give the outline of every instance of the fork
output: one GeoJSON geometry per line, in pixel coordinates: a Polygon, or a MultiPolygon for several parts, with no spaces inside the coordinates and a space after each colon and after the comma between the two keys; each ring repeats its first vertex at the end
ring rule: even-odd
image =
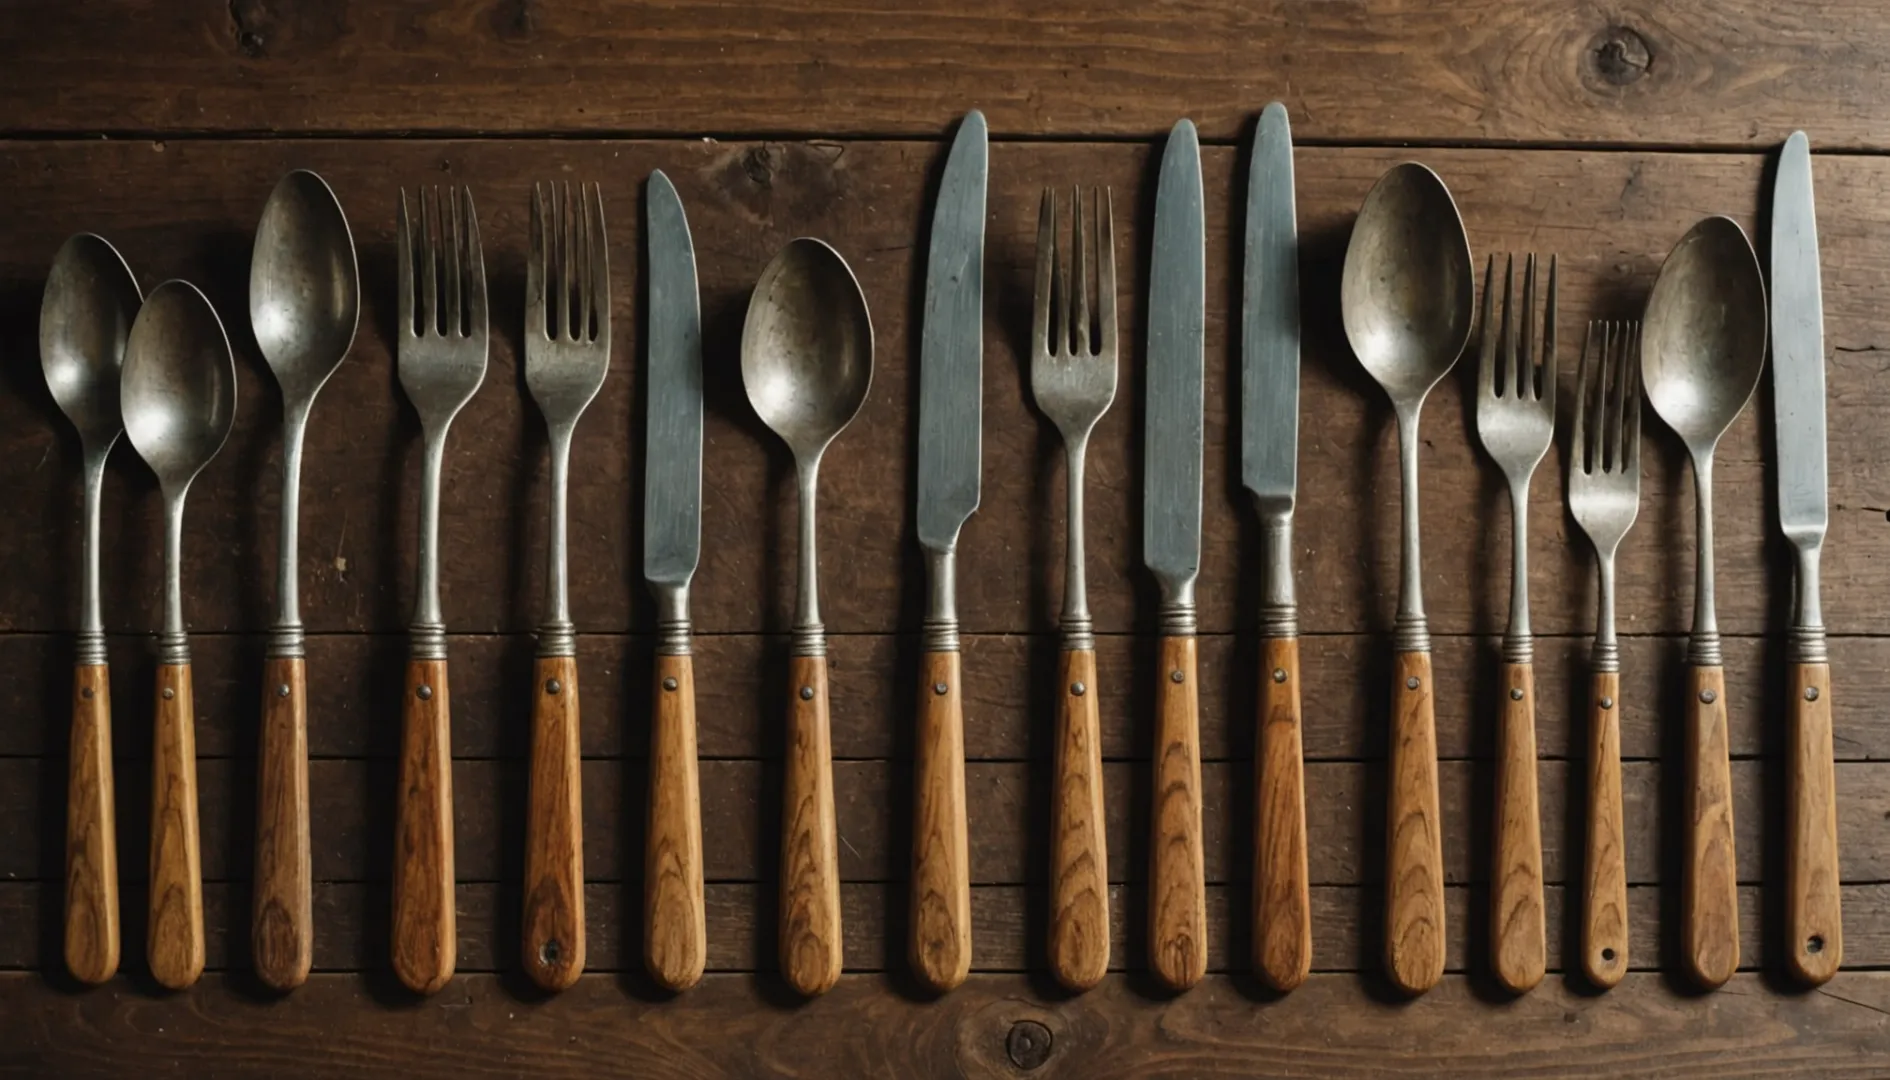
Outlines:
{"type": "Polygon", "coordinates": [[[1490,903],[1493,964],[1497,978],[1511,993],[1525,993],[1540,981],[1546,970],[1545,920],[1534,720],[1533,651],[1527,593],[1527,525],[1529,480],[1546,452],[1554,431],[1556,389],[1556,262],[1551,255],[1542,335],[1537,336],[1537,261],[1533,253],[1526,257],[1520,308],[1514,302],[1514,255],[1505,259],[1500,344],[1494,319],[1495,255],[1489,258],[1483,298],[1476,414],[1480,439],[1509,482],[1512,510],[1512,578],[1509,621],[1503,640],[1503,702],[1498,732],[1497,807],[1494,829],[1490,903]]]}
{"type": "Polygon", "coordinates": [[[450,423],[483,382],[489,352],[486,283],[476,215],[470,193],[463,188],[419,190],[419,221],[410,218],[406,191],[402,190],[397,220],[398,304],[397,352],[399,381],[420,417],[425,447],[419,529],[418,584],[404,694],[393,887],[392,964],[403,983],[416,992],[431,993],[443,987],[455,973],[456,955],[449,707],[445,630],[439,595],[438,521],[445,440],[450,423]]]}
{"type": "Polygon", "coordinates": [[[1619,652],[1615,634],[1615,553],[1636,516],[1639,498],[1641,390],[1639,372],[1640,327],[1638,322],[1589,322],[1577,380],[1577,399],[1568,475],[1568,508],[1596,551],[1599,583],[1597,625],[1591,657],[1590,726],[1588,748],[1588,797],[1581,947],[1585,975],[1600,988],[1617,984],[1629,966],[1619,732],[1619,652]]]}
{"type": "Polygon", "coordinates": [[[1118,364],[1116,279],[1110,190],[1091,192],[1096,218],[1094,243],[1097,250],[1096,319],[1091,318],[1090,238],[1081,187],[1072,192],[1071,258],[1061,259],[1055,192],[1044,189],[1038,235],[1031,371],[1032,392],[1041,410],[1058,427],[1066,448],[1068,512],[1064,601],[1059,621],[1062,633],[1052,826],[1050,960],[1055,976],[1066,987],[1079,991],[1094,986],[1105,975],[1109,954],[1109,918],[1094,638],[1087,602],[1084,550],[1084,466],[1088,436],[1115,396],[1118,364]],[[1075,263],[1073,299],[1070,262],[1075,263]]]}
{"type": "Polygon", "coordinates": [[[569,987],[583,971],[585,955],[580,782],[579,689],[567,584],[567,495],[570,446],[576,422],[602,386],[610,358],[609,272],[601,193],[595,184],[580,184],[575,203],[569,185],[534,186],[526,286],[525,372],[527,385],[546,422],[550,441],[551,479],[546,590],[547,613],[539,628],[535,673],[522,944],[524,966],[532,979],[547,990],[569,987]]]}

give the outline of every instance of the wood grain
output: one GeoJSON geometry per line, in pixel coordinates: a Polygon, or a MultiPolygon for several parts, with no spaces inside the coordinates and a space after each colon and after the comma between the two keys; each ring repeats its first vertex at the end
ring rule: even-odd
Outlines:
{"type": "Polygon", "coordinates": [[[1537,986],[1547,969],[1540,812],[1538,801],[1538,764],[1536,751],[1534,682],[1531,664],[1504,663],[1501,683],[1502,697],[1497,734],[1496,806],[1493,821],[1490,921],[1492,966],[1498,981],[1512,993],[1524,993],[1537,986]]]}
{"type": "Polygon", "coordinates": [[[391,947],[392,967],[403,984],[416,993],[429,994],[441,990],[452,977],[456,962],[456,931],[453,775],[450,736],[450,697],[445,660],[410,660],[406,666],[394,844],[391,947]]]}
{"type": "Polygon", "coordinates": [[[690,655],[656,655],[653,681],[648,810],[643,869],[644,897],[644,956],[647,972],[668,990],[685,990],[701,979],[707,956],[703,849],[693,668],[690,655]]]}
{"type": "Polygon", "coordinates": [[[1582,884],[1581,942],[1582,971],[1597,987],[1612,988],[1630,967],[1627,897],[1628,893],[1620,752],[1619,719],[1626,708],[1620,695],[1620,673],[1597,671],[1592,677],[1588,702],[1590,719],[1587,765],[1587,813],[1582,884]]]}
{"type": "Polygon", "coordinates": [[[1100,714],[1096,658],[1094,650],[1065,650],[1060,653],[1050,832],[1051,852],[1048,945],[1050,971],[1065,988],[1081,991],[1094,987],[1107,971],[1110,957],[1110,902],[1108,884],[1108,846],[1099,730],[1100,714]]]}
{"type": "Polygon", "coordinates": [[[783,978],[800,994],[814,997],[832,988],[841,974],[843,954],[839,889],[840,877],[828,708],[828,670],[825,656],[791,658],[786,712],[787,744],[784,774],[779,894],[779,959],[783,978]]]}
{"type": "Polygon", "coordinates": [[[521,962],[532,981],[546,990],[562,990],[576,981],[585,967],[583,826],[579,738],[580,704],[577,663],[574,657],[537,657],[534,667],[536,693],[532,711],[532,745],[529,778],[521,962]]]}
{"type": "Polygon", "coordinates": [[[1386,836],[1385,963],[1387,976],[1400,989],[1413,995],[1431,989],[1443,974],[1445,954],[1444,872],[1437,759],[1431,697],[1432,671],[1429,652],[1398,652],[1394,662],[1386,836]]]}
{"type": "Polygon", "coordinates": [[[1691,665],[1688,670],[1688,696],[1684,715],[1688,784],[1686,795],[1687,829],[1683,875],[1684,960],[1689,975],[1704,988],[1717,988],[1729,979],[1739,964],[1739,911],[1737,895],[1732,795],[1726,739],[1726,702],[1721,668],[1691,665]]]}
{"type": "Polygon", "coordinates": [[[191,668],[189,663],[157,665],[152,771],[147,958],[152,976],[165,988],[179,991],[195,984],[205,965],[205,935],[203,914],[191,668]]]}
{"type": "Polygon", "coordinates": [[[1258,683],[1260,727],[1257,737],[1253,880],[1253,966],[1275,990],[1290,990],[1302,983],[1312,967],[1312,937],[1302,754],[1299,639],[1269,638],[1263,643],[1258,683]]]}
{"type": "Polygon", "coordinates": [[[307,979],[313,958],[312,872],[308,784],[305,658],[273,657],[266,660],[262,682],[261,723],[257,763],[258,787],[254,894],[251,943],[256,974],[267,985],[278,990],[294,989],[307,979]]]}
{"type": "Polygon", "coordinates": [[[1195,639],[1191,636],[1161,638],[1156,676],[1155,723],[1149,851],[1149,968],[1170,989],[1188,989],[1205,973],[1209,933],[1205,914],[1202,798],[1197,685],[1199,680],[1195,639]]]}
{"type": "Polygon", "coordinates": [[[111,978],[117,971],[120,953],[119,900],[109,671],[105,665],[80,665],[73,668],[66,813],[65,887],[63,954],[67,970],[82,983],[97,985],[111,978]]]}
{"type": "Polygon", "coordinates": [[[962,703],[963,699],[960,652],[928,652],[921,658],[915,740],[912,874],[910,884],[910,961],[920,981],[935,991],[946,991],[963,982],[970,969],[972,951],[962,703]]]}
{"type": "Polygon", "coordinates": [[[1787,764],[1789,790],[1787,808],[1786,937],[1790,968],[1799,979],[1814,986],[1827,982],[1844,962],[1838,848],[1837,797],[1832,752],[1830,665],[1793,663],[1788,682],[1787,764]]]}

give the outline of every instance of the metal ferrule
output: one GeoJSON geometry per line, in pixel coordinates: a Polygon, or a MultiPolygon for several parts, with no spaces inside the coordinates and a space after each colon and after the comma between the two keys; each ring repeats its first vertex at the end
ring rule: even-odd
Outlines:
{"type": "Polygon", "coordinates": [[[299,623],[292,625],[277,625],[270,630],[265,649],[265,656],[270,659],[301,658],[305,656],[306,635],[303,626],[299,623]]]}
{"type": "Polygon", "coordinates": [[[99,543],[102,483],[105,453],[96,451],[88,444],[86,451],[84,490],[84,535],[82,555],[82,598],[79,634],[77,638],[75,663],[81,666],[96,666],[108,663],[100,597],[99,543]]]}
{"type": "Polygon", "coordinates": [[[1720,635],[1716,630],[1696,631],[1689,636],[1687,660],[1689,664],[1696,667],[1723,667],[1723,658],[1720,635]]]}
{"type": "Polygon", "coordinates": [[[1095,647],[1095,639],[1093,631],[1093,622],[1087,614],[1079,617],[1064,616],[1060,621],[1060,627],[1062,638],[1062,646],[1065,651],[1093,651],[1095,647]]]}
{"type": "Polygon", "coordinates": [[[1828,643],[1824,628],[1820,626],[1798,626],[1791,629],[1788,640],[1789,660],[1801,664],[1824,664],[1829,662],[1828,643]]]}
{"type": "Polygon", "coordinates": [[[652,585],[658,604],[658,638],[656,650],[659,655],[688,656],[692,651],[692,627],[688,609],[688,584],[678,586],[652,585]]]}
{"type": "Polygon", "coordinates": [[[305,656],[305,636],[299,614],[298,548],[299,536],[299,478],[308,410],[305,402],[301,408],[290,408],[285,416],[283,447],[283,492],[280,516],[281,533],[278,549],[278,608],[276,624],[271,628],[265,654],[267,658],[297,658],[305,656]]]}
{"type": "Polygon", "coordinates": [[[1292,523],[1289,514],[1265,519],[1263,537],[1264,592],[1260,614],[1260,633],[1267,638],[1296,638],[1299,633],[1295,587],[1292,562],[1292,523]]]}
{"type": "Polygon", "coordinates": [[[1598,554],[1599,587],[1596,633],[1591,652],[1591,667],[1595,672],[1611,673],[1620,671],[1620,656],[1615,631],[1615,584],[1613,551],[1598,554]]]}
{"type": "Polygon", "coordinates": [[[575,656],[575,633],[569,609],[567,560],[568,480],[570,449],[573,423],[553,426],[550,432],[551,452],[551,477],[546,572],[546,591],[549,610],[538,631],[538,656],[543,658],[575,656]]]}
{"type": "Polygon", "coordinates": [[[102,631],[88,630],[79,632],[76,639],[75,664],[79,666],[95,666],[107,664],[108,660],[106,637],[102,631]]]}
{"type": "Polygon", "coordinates": [[[1688,663],[1702,668],[1723,666],[1720,635],[1717,629],[1715,606],[1714,540],[1710,457],[1704,460],[1696,457],[1694,461],[1696,509],[1697,550],[1694,624],[1689,638],[1688,663]]]}
{"type": "Polygon", "coordinates": [[[1420,520],[1418,500],[1418,410],[1414,407],[1408,410],[1400,409],[1398,416],[1401,480],[1401,557],[1399,606],[1394,629],[1394,646],[1397,652],[1430,652],[1431,645],[1427,619],[1424,612],[1421,581],[1421,560],[1419,540],[1420,520]]]}
{"type": "Polygon", "coordinates": [[[1593,644],[1590,656],[1590,667],[1593,672],[1602,673],[1617,673],[1620,669],[1620,654],[1618,644],[1613,640],[1603,641],[1598,637],[1593,644]]]}
{"type": "Polygon", "coordinates": [[[1431,651],[1431,640],[1428,630],[1428,622],[1427,617],[1421,614],[1400,614],[1394,626],[1394,649],[1398,652],[1420,652],[1427,653],[1431,651]]]}
{"type": "Polygon", "coordinates": [[[811,625],[796,626],[792,632],[790,651],[791,656],[800,657],[824,657],[827,653],[827,640],[823,624],[816,623],[811,625]]]}
{"type": "Polygon", "coordinates": [[[1502,654],[1505,662],[1514,665],[1528,665],[1533,663],[1533,636],[1530,623],[1527,570],[1527,477],[1520,481],[1511,480],[1512,514],[1512,577],[1510,614],[1502,645],[1502,654]]]}
{"type": "Polygon", "coordinates": [[[157,658],[159,664],[170,666],[188,665],[190,661],[188,634],[181,631],[165,631],[157,636],[157,658]]]}
{"type": "Polygon", "coordinates": [[[1159,633],[1164,637],[1194,637],[1197,632],[1196,608],[1194,597],[1193,582],[1189,581],[1175,589],[1173,595],[1164,597],[1158,611],[1159,633]]]}
{"type": "Polygon", "coordinates": [[[955,553],[953,549],[938,550],[927,548],[926,555],[929,586],[927,612],[923,622],[923,647],[926,652],[956,652],[960,651],[959,622],[955,608],[955,553]]]}
{"type": "Polygon", "coordinates": [[[415,623],[410,627],[410,642],[409,653],[410,659],[417,661],[444,661],[447,657],[447,647],[444,623],[415,623]]]}
{"type": "Polygon", "coordinates": [[[1788,638],[1791,662],[1805,664],[1828,664],[1827,640],[1822,620],[1820,597],[1820,545],[1813,543],[1799,548],[1799,562],[1795,579],[1794,622],[1788,638]]]}
{"type": "Polygon", "coordinates": [[[576,642],[574,624],[568,620],[542,623],[537,632],[537,657],[545,658],[574,657],[576,642]]]}
{"type": "Polygon", "coordinates": [[[180,665],[189,663],[188,639],[182,609],[181,556],[183,501],[182,492],[167,494],[165,556],[166,570],[165,605],[162,631],[158,637],[159,663],[170,665],[180,665]]]}
{"type": "Polygon", "coordinates": [[[797,575],[798,580],[795,621],[792,633],[791,655],[798,657],[818,657],[827,655],[827,646],[824,625],[821,619],[818,598],[818,560],[816,547],[817,533],[815,521],[817,490],[818,460],[817,454],[812,461],[804,461],[797,457],[797,483],[799,490],[799,545],[797,575]]]}

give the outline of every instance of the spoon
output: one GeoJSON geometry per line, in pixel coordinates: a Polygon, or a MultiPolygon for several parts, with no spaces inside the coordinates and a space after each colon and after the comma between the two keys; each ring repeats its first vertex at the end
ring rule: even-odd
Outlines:
{"type": "Polygon", "coordinates": [[[1364,200],[1350,238],[1341,281],[1342,318],[1348,340],[1363,365],[1390,397],[1398,418],[1402,487],[1402,570],[1394,643],[1397,651],[1391,720],[1387,837],[1385,960],[1389,978],[1407,993],[1421,993],[1440,981],[1445,961],[1443,873],[1429,635],[1421,595],[1417,456],[1420,409],[1428,392],[1455,363],[1467,343],[1472,321],[1474,285],[1468,241],[1457,209],[1441,178],[1420,163],[1403,163],[1385,173],[1364,200]]]}
{"type": "Polygon", "coordinates": [[[298,598],[299,475],[307,420],[315,396],[347,354],[357,328],[359,291],[354,247],[347,222],[330,187],[314,172],[295,170],[280,180],[265,206],[255,239],[250,276],[250,318],[258,345],[283,395],[283,484],[278,555],[278,611],[267,646],[262,696],[252,951],[258,976],[269,986],[283,991],[303,984],[311,967],[313,942],[306,736],[305,645],[298,598]]]}
{"type": "Polygon", "coordinates": [[[82,606],[75,662],[69,768],[64,956],[72,976],[89,985],[105,982],[116,972],[120,946],[108,665],[101,610],[99,574],[100,509],[104,466],[123,428],[119,406],[119,382],[127,336],[142,300],[136,281],[119,253],[98,235],[77,234],[67,240],[56,255],[43,298],[40,325],[40,353],[49,390],[80,434],[83,457],[84,526],[82,562],[82,606]]]}
{"type": "Polygon", "coordinates": [[[1696,493],[1697,553],[1694,619],[1688,646],[1689,675],[1686,750],[1691,783],[1686,819],[1692,823],[1684,861],[1683,918],[1686,961],[1695,980],[1709,988],[1721,986],[1737,969],[1739,954],[1736,881],[1723,664],[1714,608],[1712,461],[1718,440],[1752,396],[1761,373],[1767,337],[1765,288],[1756,256],[1739,224],[1717,215],[1696,223],[1670,252],[1649,295],[1643,323],[1642,378],[1648,403],[1685,443],[1692,461],[1696,493]]]}
{"type": "Polygon", "coordinates": [[[825,631],[818,612],[815,516],[818,468],[825,449],[859,411],[871,383],[873,336],[869,312],[857,281],[843,258],[822,241],[802,237],[787,244],[764,270],[753,292],[745,321],[741,352],[742,376],[750,400],[760,419],[786,442],[795,456],[799,497],[798,591],[790,667],[793,695],[789,702],[780,898],[780,961],[784,977],[798,992],[811,996],[831,989],[840,975],[842,959],[836,824],[832,786],[825,631]]]}
{"type": "Polygon", "coordinates": [[[156,682],[150,856],[150,905],[147,953],[153,976],[165,987],[183,990],[201,975],[205,957],[200,868],[192,680],[182,604],[182,529],[184,500],[192,480],[221,448],[231,428],[235,406],[235,371],[229,343],[217,314],[203,294],[187,282],[171,279],[153,290],[134,322],[126,347],[121,388],[126,433],[133,447],[157,476],[165,503],[165,603],[156,682]]]}

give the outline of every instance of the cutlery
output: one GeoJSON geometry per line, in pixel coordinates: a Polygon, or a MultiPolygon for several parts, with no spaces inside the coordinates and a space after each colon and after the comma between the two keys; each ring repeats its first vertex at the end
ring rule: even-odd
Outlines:
{"type": "Polygon", "coordinates": [[[1695,479],[1698,553],[1693,627],[1689,638],[1686,755],[1690,779],[1685,818],[1691,825],[1684,852],[1683,893],[1684,953],[1690,974],[1706,988],[1718,988],[1736,971],[1739,954],[1736,872],[1723,663],[1714,607],[1712,492],[1712,461],[1717,442],[1751,397],[1761,373],[1766,345],[1765,290],[1757,259],[1742,229],[1729,218],[1714,216],[1695,224],[1667,256],[1647,302],[1643,326],[1642,370],[1647,401],[1689,449],[1695,479]]]}
{"type": "Polygon", "coordinates": [[[1790,650],[1787,831],[1788,863],[1786,906],[1790,968],[1801,981],[1815,985],[1827,982],[1843,962],[1829,661],[1820,607],[1819,560],[1828,520],[1822,299],[1809,144],[1804,132],[1794,132],[1787,141],[1777,171],[1773,198],[1771,258],[1773,383],[1777,442],[1780,528],[1798,555],[1790,650]]]}
{"type": "Polygon", "coordinates": [[[700,553],[703,393],[702,350],[697,275],[692,238],[677,191],[662,171],[650,175],[646,196],[648,320],[648,397],[644,524],[644,572],[658,604],[659,641],[656,649],[645,870],[645,964],[654,979],[669,990],[682,990],[700,981],[707,954],[689,591],[700,553]]]}
{"type": "Polygon", "coordinates": [[[110,979],[117,969],[120,946],[109,670],[101,609],[99,563],[101,497],[105,463],[123,428],[119,404],[121,371],[129,332],[143,299],[135,279],[119,253],[101,237],[78,233],[67,240],[56,255],[43,297],[40,322],[40,351],[48,389],[80,435],[83,458],[82,604],[75,654],[68,785],[64,959],[77,980],[94,985],[110,979]]]}
{"type": "Polygon", "coordinates": [[[522,960],[529,977],[543,989],[562,990],[576,981],[585,966],[579,685],[567,582],[567,495],[571,441],[577,421],[600,389],[610,361],[609,265],[601,193],[596,185],[580,184],[574,204],[570,185],[534,185],[526,289],[525,371],[527,386],[546,422],[550,448],[551,474],[546,580],[547,615],[539,626],[535,668],[523,924],[522,960]]]}
{"type": "Polygon", "coordinates": [[[1506,259],[1500,332],[1494,308],[1496,258],[1490,256],[1483,295],[1476,416],[1480,440],[1509,483],[1512,512],[1512,576],[1509,620],[1503,640],[1503,700],[1498,732],[1496,813],[1493,828],[1490,913],[1492,961],[1498,981],[1512,993],[1524,993],[1539,983],[1546,971],[1546,935],[1536,753],[1532,639],[1527,588],[1527,528],[1529,483],[1552,439],[1555,419],[1557,282],[1555,257],[1550,258],[1541,335],[1537,335],[1537,262],[1533,253],[1526,258],[1520,309],[1514,303],[1514,256],[1506,259]]]}
{"type": "Polygon", "coordinates": [[[837,252],[821,241],[804,237],[788,243],[765,268],[752,294],[744,325],[741,352],[742,377],[751,404],[764,424],[784,440],[795,457],[799,505],[798,586],[792,641],[781,864],[779,947],[783,976],[794,989],[809,997],[827,991],[838,981],[842,964],[837,838],[832,782],[825,630],[819,614],[815,515],[819,463],[828,445],[849,424],[865,400],[871,383],[873,334],[865,299],[850,268],[837,252]]]}
{"type": "Polygon", "coordinates": [[[1618,546],[1635,519],[1638,510],[1640,463],[1640,324],[1590,322],[1578,376],[1577,401],[1568,476],[1569,510],[1595,549],[1599,576],[1597,627],[1591,657],[1590,723],[1588,749],[1588,796],[1581,950],[1585,975],[1598,987],[1617,985],[1628,967],[1627,901],[1619,727],[1620,714],[1619,652],[1615,634],[1615,559],[1618,546]]]}
{"type": "Polygon", "coordinates": [[[450,423],[483,382],[488,355],[488,317],[485,273],[475,208],[466,188],[420,189],[418,220],[410,217],[406,193],[401,193],[397,222],[398,307],[397,364],[400,383],[420,418],[425,444],[419,524],[417,591],[404,689],[393,890],[392,965],[404,985],[418,993],[435,993],[451,979],[457,962],[450,740],[450,709],[445,628],[439,593],[438,521],[445,442],[450,423]]]}
{"type": "Polygon", "coordinates": [[[1172,990],[1191,987],[1205,971],[1207,953],[1198,713],[1194,586],[1199,567],[1202,500],[1205,295],[1204,204],[1198,139],[1193,122],[1183,119],[1174,126],[1162,157],[1157,190],[1148,315],[1143,558],[1160,585],[1160,666],[1157,684],[1150,864],[1149,936],[1152,972],[1172,990]]]}
{"type": "Polygon", "coordinates": [[[347,355],[357,328],[359,287],[355,252],[349,227],[332,189],[314,172],[295,170],[278,183],[265,206],[257,232],[251,264],[249,310],[256,341],[283,395],[283,487],[277,569],[278,611],[267,645],[262,690],[252,947],[255,968],[263,983],[281,991],[305,982],[312,963],[313,938],[306,723],[305,637],[299,613],[298,578],[299,478],[306,425],[315,396],[347,355]]]}
{"type": "Polygon", "coordinates": [[[152,790],[147,957],[155,981],[170,989],[185,989],[197,981],[205,962],[192,683],[188,640],[183,613],[182,534],[184,502],[191,482],[223,446],[232,424],[236,402],[234,361],[221,321],[205,296],[187,282],[171,280],[153,290],[136,317],[126,343],[120,392],[127,438],[158,479],[166,508],[164,628],[158,639],[152,790]]]}
{"type": "Polygon", "coordinates": [[[1248,177],[1243,299],[1242,376],[1242,478],[1262,522],[1264,580],[1257,740],[1252,955],[1253,968],[1277,991],[1300,986],[1311,969],[1311,932],[1304,801],[1297,607],[1292,559],[1292,520],[1296,500],[1300,346],[1298,251],[1293,157],[1289,118],[1284,106],[1276,102],[1262,110],[1248,177]]]}
{"type": "Polygon", "coordinates": [[[1091,318],[1091,240],[1081,187],[1072,192],[1071,257],[1062,259],[1055,194],[1046,187],[1040,211],[1032,340],[1031,387],[1038,405],[1059,429],[1066,447],[1068,512],[1063,610],[1059,620],[1063,638],[1059,675],[1052,838],[1049,956],[1054,975],[1068,989],[1085,990],[1097,984],[1106,972],[1109,954],[1108,884],[1094,634],[1087,602],[1084,545],[1084,469],[1087,444],[1094,426],[1112,402],[1117,388],[1118,325],[1111,193],[1094,193],[1095,326],[1091,318]]]}
{"type": "Polygon", "coordinates": [[[932,221],[921,346],[917,491],[918,538],[926,554],[928,588],[915,745],[914,820],[909,959],[920,980],[935,990],[947,990],[964,982],[971,957],[968,847],[964,779],[960,645],[955,604],[955,551],[962,525],[978,505],[980,492],[982,365],[982,273],[988,149],[984,116],[974,109],[962,121],[946,164],[932,221]]]}
{"type": "Polygon", "coordinates": [[[1400,441],[1402,524],[1401,582],[1394,638],[1396,654],[1389,748],[1385,945],[1386,972],[1394,984],[1411,994],[1428,990],[1441,978],[1445,960],[1445,915],[1430,642],[1422,598],[1419,544],[1418,432],[1421,407],[1430,389],[1452,368],[1467,343],[1472,323],[1474,283],[1468,242],[1455,204],[1440,177],[1420,163],[1404,163],[1387,170],[1364,200],[1350,237],[1341,280],[1341,314],[1348,341],[1364,367],[1388,394],[1397,416],[1400,441]]]}

